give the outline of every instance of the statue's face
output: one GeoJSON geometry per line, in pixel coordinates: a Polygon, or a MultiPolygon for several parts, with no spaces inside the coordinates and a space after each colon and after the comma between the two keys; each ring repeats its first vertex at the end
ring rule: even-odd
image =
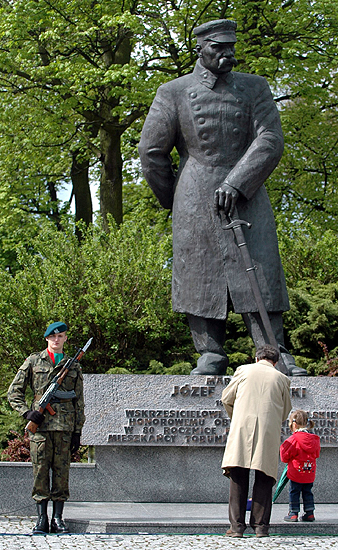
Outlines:
{"type": "Polygon", "coordinates": [[[229,42],[221,43],[209,41],[204,41],[202,45],[198,45],[196,49],[202,65],[215,74],[222,74],[230,72],[233,67],[237,65],[237,61],[234,56],[235,52],[235,42],[229,42]]]}

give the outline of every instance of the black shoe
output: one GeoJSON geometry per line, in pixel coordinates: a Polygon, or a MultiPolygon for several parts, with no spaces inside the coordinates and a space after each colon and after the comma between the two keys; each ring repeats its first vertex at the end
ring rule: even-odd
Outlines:
{"type": "Polygon", "coordinates": [[[55,533],[62,534],[69,533],[69,531],[62,518],[64,503],[63,501],[53,501],[53,516],[51,522],[50,531],[51,533],[55,533]]]}
{"type": "Polygon", "coordinates": [[[305,522],[311,522],[315,521],[315,519],[313,511],[308,511],[303,514],[301,520],[305,522]]]}
{"type": "Polygon", "coordinates": [[[65,524],[62,518],[56,516],[54,519],[53,517],[51,521],[50,532],[52,533],[56,533],[60,534],[65,533],[69,533],[69,530],[65,524]]]}
{"type": "MultiPolygon", "coordinates": [[[[291,377],[302,376],[308,376],[308,374],[306,370],[301,367],[299,367],[295,364],[295,360],[294,358],[283,345],[279,345],[279,349],[281,357],[281,361],[283,362],[284,366],[287,371],[286,374],[291,377]]],[[[281,371],[284,372],[284,370],[281,371]]]]}
{"type": "Polygon", "coordinates": [[[227,356],[218,354],[218,353],[207,352],[202,354],[197,361],[197,367],[192,370],[190,374],[195,375],[213,375],[217,376],[225,375],[229,364],[229,360],[227,356]]]}
{"type": "Polygon", "coordinates": [[[47,511],[48,505],[48,501],[46,500],[36,504],[37,505],[38,519],[36,524],[33,529],[32,534],[48,534],[49,532],[49,527],[47,511]]]}

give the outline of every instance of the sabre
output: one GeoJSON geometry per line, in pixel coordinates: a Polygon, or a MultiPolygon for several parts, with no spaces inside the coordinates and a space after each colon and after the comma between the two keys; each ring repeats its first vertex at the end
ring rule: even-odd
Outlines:
{"type": "MultiPolygon", "coordinates": [[[[234,219],[226,215],[222,209],[219,213],[221,221],[221,226],[223,230],[233,230],[235,237],[236,243],[241,253],[246,271],[257,307],[268,341],[268,343],[279,350],[279,346],[276,340],[266,308],[262,298],[262,295],[260,290],[256,273],[256,267],[253,263],[247,245],[242,227],[243,225],[250,229],[252,224],[238,218],[237,210],[235,207],[235,214],[236,218],[234,219]]],[[[280,357],[279,364],[283,373],[287,374],[287,369],[281,356],[280,357]]]]}

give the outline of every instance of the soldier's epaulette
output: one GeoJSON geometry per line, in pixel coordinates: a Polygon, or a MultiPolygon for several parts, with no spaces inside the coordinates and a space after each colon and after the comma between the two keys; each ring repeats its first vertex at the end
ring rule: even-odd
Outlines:
{"type": "Polygon", "coordinates": [[[41,355],[41,352],[35,352],[31,354],[27,359],[34,358],[41,355]]]}
{"type": "Polygon", "coordinates": [[[24,363],[25,363],[30,360],[40,355],[40,353],[38,352],[36,352],[31,354],[26,358],[24,363]]]}

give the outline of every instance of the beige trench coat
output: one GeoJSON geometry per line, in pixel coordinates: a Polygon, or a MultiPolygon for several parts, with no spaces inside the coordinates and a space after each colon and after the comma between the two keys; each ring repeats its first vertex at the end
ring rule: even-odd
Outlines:
{"type": "Polygon", "coordinates": [[[290,381],[288,377],[275,369],[271,363],[262,359],[259,363],[245,365],[238,368],[230,383],[224,390],[222,394],[222,402],[231,420],[231,424],[222,464],[226,476],[230,467],[241,467],[263,471],[267,475],[277,479],[281,426],[282,422],[286,420],[291,409],[290,390],[290,381]]]}

